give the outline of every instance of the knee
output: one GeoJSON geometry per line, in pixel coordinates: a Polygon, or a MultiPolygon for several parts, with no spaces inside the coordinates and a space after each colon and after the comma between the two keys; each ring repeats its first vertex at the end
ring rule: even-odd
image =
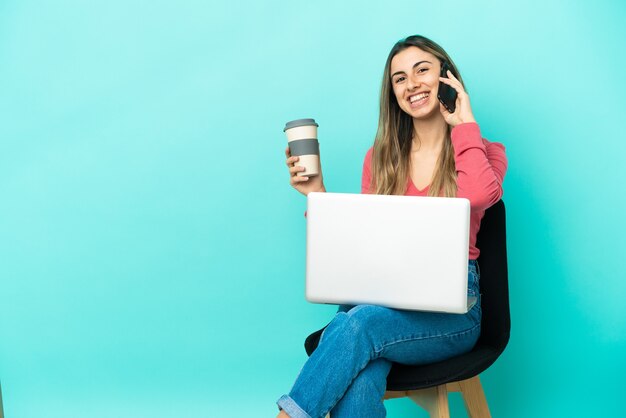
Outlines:
{"type": "Polygon", "coordinates": [[[380,323],[380,317],[390,310],[389,308],[373,305],[358,305],[347,312],[347,324],[358,332],[366,332],[375,328],[376,324],[380,323]]]}
{"type": "Polygon", "coordinates": [[[358,341],[373,344],[374,342],[377,325],[380,321],[380,316],[384,314],[388,308],[372,305],[358,305],[346,312],[338,312],[333,320],[324,331],[321,339],[324,340],[330,334],[340,335],[355,343],[358,341]]]}
{"type": "Polygon", "coordinates": [[[342,315],[344,315],[342,323],[342,331],[350,336],[355,340],[359,339],[369,341],[375,339],[377,325],[380,321],[380,315],[384,314],[385,308],[373,305],[359,305],[342,315]]]}

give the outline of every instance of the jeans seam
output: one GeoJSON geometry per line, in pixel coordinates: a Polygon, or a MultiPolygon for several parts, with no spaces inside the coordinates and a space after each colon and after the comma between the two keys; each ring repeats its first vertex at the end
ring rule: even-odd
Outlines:
{"type": "Polygon", "coordinates": [[[440,334],[432,336],[433,335],[425,336],[420,336],[412,337],[383,344],[379,349],[375,348],[374,351],[376,354],[380,354],[384,349],[389,347],[395,344],[410,341],[415,341],[424,340],[432,338],[453,337],[462,335],[473,331],[477,328],[482,324],[478,323],[477,324],[467,329],[457,332],[449,334],[440,334]]]}

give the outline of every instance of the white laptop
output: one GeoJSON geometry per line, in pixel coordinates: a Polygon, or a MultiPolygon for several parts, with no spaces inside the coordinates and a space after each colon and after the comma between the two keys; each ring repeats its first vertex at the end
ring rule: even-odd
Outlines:
{"type": "Polygon", "coordinates": [[[309,193],[308,197],[307,220],[306,299],[314,303],[343,304],[372,304],[401,309],[456,313],[466,313],[476,301],[476,297],[467,297],[470,205],[468,199],[452,198],[330,193],[309,193]]]}

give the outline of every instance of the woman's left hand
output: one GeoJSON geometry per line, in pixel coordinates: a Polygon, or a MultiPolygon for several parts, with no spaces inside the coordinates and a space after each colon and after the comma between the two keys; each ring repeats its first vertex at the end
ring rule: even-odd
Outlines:
{"type": "Polygon", "coordinates": [[[457,91],[456,107],[454,113],[450,113],[440,102],[440,110],[446,122],[453,127],[459,124],[463,123],[476,122],[472,112],[468,95],[465,91],[460,81],[448,70],[447,73],[450,78],[440,77],[440,81],[453,87],[457,91]]]}

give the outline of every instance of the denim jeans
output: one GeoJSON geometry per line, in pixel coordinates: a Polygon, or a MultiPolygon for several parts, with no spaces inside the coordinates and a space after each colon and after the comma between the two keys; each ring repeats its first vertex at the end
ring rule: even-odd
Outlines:
{"type": "Polygon", "coordinates": [[[401,310],[372,305],[340,305],[337,313],[322,334],[319,345],[303,366],[289,394],[281,397],[277,402],[277,406],[293,418],[324,418],[329,411],[332,418],[375,418],[387,416],[383,401],[386,386],[386,378],[393,362],[414,365],[438,362],[470,351],[477,341],[480,334],[481,311],[479,289],[479,269],[475,260],[469,260],[468,277],[468,296],[478,296],[478,302],[465,314],[455,314],[401,310]]]}

